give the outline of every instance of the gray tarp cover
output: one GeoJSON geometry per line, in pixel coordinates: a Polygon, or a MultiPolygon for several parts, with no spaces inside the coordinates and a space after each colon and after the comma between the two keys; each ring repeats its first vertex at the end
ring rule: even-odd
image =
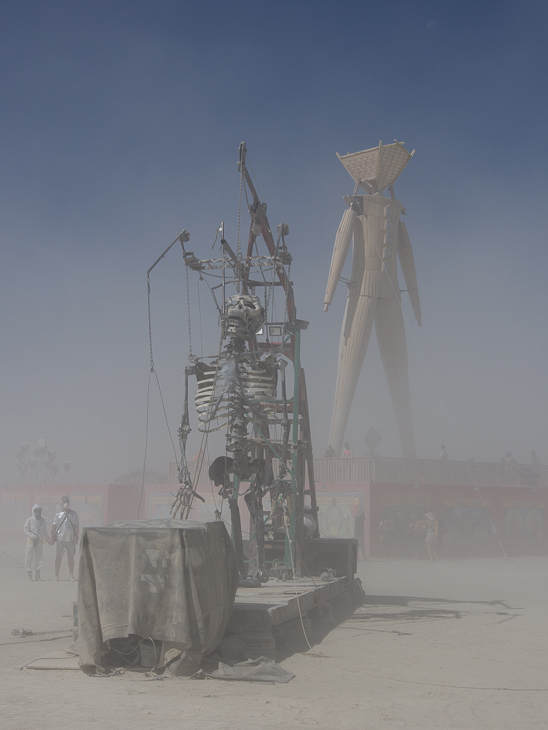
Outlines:
{"type": "Polygon", "coordinates": [[[194,655],[207,654],[217,647],[222,638],[233,607],[238,579],[237,561],[232,543],[223,522],[203,522],[157,519],[111,523],[108,527],[84,529],[82,537],[78,586],[78,608],[80,643],[80,665],[86,672],[101,666],[101,655],[104,641],[134,634],[144,638],[175,643],[194,655]]]}
{"type": "Polygon", "coordinates": [[[238,681],[248,681],[278,683],[287,683],[296,676],[293,673],[289,672],[279,665],[273,660],[265,657],[259,657],[254,660],[249,660],[232,665],[230,665],[220,662],[218,668],[212,672],[204,672],[205,676],[215,679],[238,681]]]}

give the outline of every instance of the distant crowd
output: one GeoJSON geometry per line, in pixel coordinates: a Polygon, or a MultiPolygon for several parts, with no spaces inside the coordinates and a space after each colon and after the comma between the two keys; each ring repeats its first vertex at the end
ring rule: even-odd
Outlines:
{"type": "MultiPolygon", "coordinates": [[[[500,460],[501,463],[510,464],[517,464],[517,459],[513,456],[511,451],[506,451],[500,460]]],[[[540,465],[540,459],[535,450],[532,450],[530,460],[531,466],[535,471],[540,465]]],[[[343,458],[353,457],[353,451],[349,443],[350,442],[344,442],[343,458]]],[[[442,462],[446,462],[450,459],[445,444],[442,444],[439,459],[442,462]]],[[[331,444],[329,444],[324,454],[324,458],[334,458],[338,456],[331,444]]],[[[473,462],[475,458],[472,458],[467,461],[473,462]]]]}

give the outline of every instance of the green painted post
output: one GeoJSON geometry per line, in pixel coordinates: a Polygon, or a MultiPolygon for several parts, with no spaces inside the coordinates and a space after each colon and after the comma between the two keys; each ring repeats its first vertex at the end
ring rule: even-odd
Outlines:
{"type": "MultiPolygon", "coordinates": [[[[233,476],[233,497],[236,501],[236,505],[238,505],[239,489],[239,480],[235,473],[233,476]]],[[[235,544],[234,525],[231,519],[231,539],[234,545],[235,544]]]]}
{"type": "Polygon", "coordinates": [[[291,567],[295,570],[295,557],[296,508],[297,492],[298,459],[297,448],[299,431],[300,373],[300,330],[296,329],[294,334],[295,338],[294,359],[294,384],[293,407],[292,442],[293,447],[292,452],[291,483],[292,507],[290,518],[289,535],[289,540],[286,533],[286,547],[285,562],[286,566],[291,567]]]}

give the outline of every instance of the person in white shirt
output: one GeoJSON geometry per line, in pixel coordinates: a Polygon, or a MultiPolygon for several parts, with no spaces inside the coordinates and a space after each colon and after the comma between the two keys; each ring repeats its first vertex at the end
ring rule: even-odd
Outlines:
{"type": "Polygon", "coordinates": [[[42,516],[42,507],[38,504],[33,505],[33,513],[26,521],[24,525],[24,532],[27,538],[27,543],[25,559],[25,567],[30,581],[32,581],[32,568],[33,562],[35,569],[35,581],[41,581],[41,571],[43,555],[43,545],[44,541],[51,545],[45,520],[42,516]]]}
{"type": "Polygon", "coordinates": [[[432,562],[436,562],[436,546],[438,530],[438,523],[433,513],[428,511],[423,520],[426,530],[426,545],[430,561],[432,562]]]}
{"type": "Polygon", "coordinates": [[[74,572],[74,562],[75,548],[78,541],[79,529],[79,523],[77,513],[70,509],[70,501],[68,497],[62,497],[62,503],[63,511],[56,514],[53,521],[51,533],[51,541],[56,543],[55,576],[55,581],[59,581],[59,573],[62,557],[65,552],[67,553],[68,564],[71,581],[75,581],[74,572]]]}

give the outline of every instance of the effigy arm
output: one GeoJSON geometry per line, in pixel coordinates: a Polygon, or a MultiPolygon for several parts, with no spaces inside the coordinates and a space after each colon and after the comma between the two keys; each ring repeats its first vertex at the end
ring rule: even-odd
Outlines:
{"type": "Polygon", "coordinates": [[[422,324],[421,310],[414,257],[411,244],[405,223],[400,221],[399,225],[398,244],[398,254],[404,278],[411,302],[413,310],[419,326],[422,324]]]}
{"type": "Polygon", "coordinates": [[[357,217],[356,212],[350,207],[345,210],[338,229],[336,237],[328,280],[324,301],[324,311],[327,311],[329,306],[332,302],[333,298],[348,252],[352,238],[357,217]]]}

